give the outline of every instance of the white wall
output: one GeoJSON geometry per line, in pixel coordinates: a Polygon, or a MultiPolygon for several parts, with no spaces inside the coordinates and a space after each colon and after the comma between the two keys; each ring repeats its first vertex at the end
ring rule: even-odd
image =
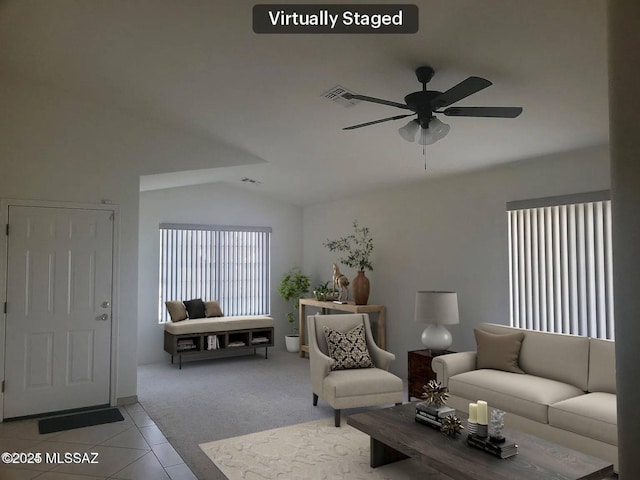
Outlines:
{"type": "MultiPolygon", "coordinates": [[[[0,86],[0,103],[2,110],[0,117],[0,198],[99,203],[105,198],[120,206],[119,273],[116,287],[120,306],[113,316],[118,320],[117,398],[133,396],[137,393],[136,356],[137,341],[138,227],[139,178],[143,174],[161,173],[173,170],[207,168],[259,161],[254,157],[219,144],[205,137],[192,135],[177,128],[136,117],[126,112],[43,85],[8,78],[4,71],[0,86]]],[[[0,355],[4,356],[4,346],[0,344],[0,355]]]]}
{"type": "Polygon", "coordinates": [[[229,225],[260,226],[272,227],[270,264],[271,268],[271,314],[275,320],[275,336],[276,348],[282,348],[285,336],[292,328],[286,320],[286,305],[277,293],[278,284],[285,272],[293,266],[302,266],[302,208],[283,203],[260,194],[258,185],[255,192],[246,189],[220,183],[143,192],[140,196],[139,265],[138,364],[168,361],[168,354],[163,351],[163,326],[158,323],[158,299],[159,241],[158,229],[160,222],[229,225]]]}
{"type": "MultiPolygon", "coordinates": [[[[507,201],[599,190],[610,188],[608,147],[600,147],[566,153],[469,174],[428,180],[411,185],[383,191],[376,191],[361,197],[312,206],[304,208],[304,269],[316,281],[331,279],[331,264],[337,257],[322,246],[325,240],[351,233],[353,219],[370,228],[374,239],[373,272],[366,273],[371,282],[370,303],[387,305],[387,348],[397,355],[391,370],[406,379],[407,372],[407,351],[421,349],[420,335],[425,326],[413,322],[414,296],[418,289],[458,291],[461,324],[449,327],[454,339],[452,350],[476,349],[472,330],[479,322],[509,323],[507,231],[505,205],[507,201]]],[[[342,266],[342,271],[351,279],[356,273],[342,266]]]]}

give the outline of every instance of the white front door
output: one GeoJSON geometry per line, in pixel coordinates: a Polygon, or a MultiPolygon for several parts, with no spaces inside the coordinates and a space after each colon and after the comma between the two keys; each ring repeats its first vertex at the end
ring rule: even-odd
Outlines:
{"type": "Polygon", "coordinates": [[[5,385],[3,419],[110,403],[112,283],[113,212],[102,210],[16,206],[10,206],[7,266],[7,301],[5,363],[5,385]]]}

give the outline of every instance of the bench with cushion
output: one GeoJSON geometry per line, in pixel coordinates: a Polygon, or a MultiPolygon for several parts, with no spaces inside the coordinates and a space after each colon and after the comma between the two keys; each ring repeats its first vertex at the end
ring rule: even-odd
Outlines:
{"type": "Polygon", "coordinates": [[[274,346],[274,322],[273,318],[261,315],[239,316],[224,316],[217,302],[205,302],[197,299],[184,302],[173,301],[165,303],[171,317],[171,321],[165,323],[164,338],[164,348],[171,356],[171,363],[177,355],[179,359],[179,368],[182,369],[182,356],[200,355],[208,357],[215,356],[234,351],[251,350],[256,353],[257,348],[265,348],[265,359],[268,355],[268,347],[274,346]]]}

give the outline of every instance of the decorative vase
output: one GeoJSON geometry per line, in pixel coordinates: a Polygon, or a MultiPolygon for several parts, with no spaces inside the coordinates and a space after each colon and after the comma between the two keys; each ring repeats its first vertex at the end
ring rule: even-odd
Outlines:
{"type": "Polygon", "coordinates": [[[366,305],[368,301],[370,286],[369,279],[365,275],[365,271],[358,271],[357,275],[353,281],[353,295],[354,301],[356,305],[366,305]]]}

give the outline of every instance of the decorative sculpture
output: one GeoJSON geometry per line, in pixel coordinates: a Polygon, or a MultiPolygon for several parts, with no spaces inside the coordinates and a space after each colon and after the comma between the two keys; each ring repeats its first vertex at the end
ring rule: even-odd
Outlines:
{"type": "Polygon", "coordinates": [[[462,429],[464,429],[461,419],[455,415],[449,415],[443,419],[441,430],[444,433],[455,438],[457,434],[460,434],[462,429]]]}
{"type": "Polygon", "coordinates": [[[504,420],[505,412],[501,410],[495,409],[491,412],[490,425],[491,423],[492,431],[490,437],[490,441],[493,443],[505,443],[505,437],[501,434],[504,427],[504,420]]]}
{"type": "Polygon", "coordinates": [[[430,380],[427,385],[423,386],[424,393],[422,394],[422,398],[426,401],[428,405],[438,408],[444,405],[448,399],[448,388],[443,386],[441,383],[434,380],[430,380]]]}
{"type": "Polygon", "coordinates": [[[333,290],[336,291],[336,284],[338,287],[340,292],[339,295],[338,300],[342,301],[346,301],[349,297],[349,288],[348,290],[349,280],[345,275],[341,273],[336,263],[333,263],[333,290]]]}

